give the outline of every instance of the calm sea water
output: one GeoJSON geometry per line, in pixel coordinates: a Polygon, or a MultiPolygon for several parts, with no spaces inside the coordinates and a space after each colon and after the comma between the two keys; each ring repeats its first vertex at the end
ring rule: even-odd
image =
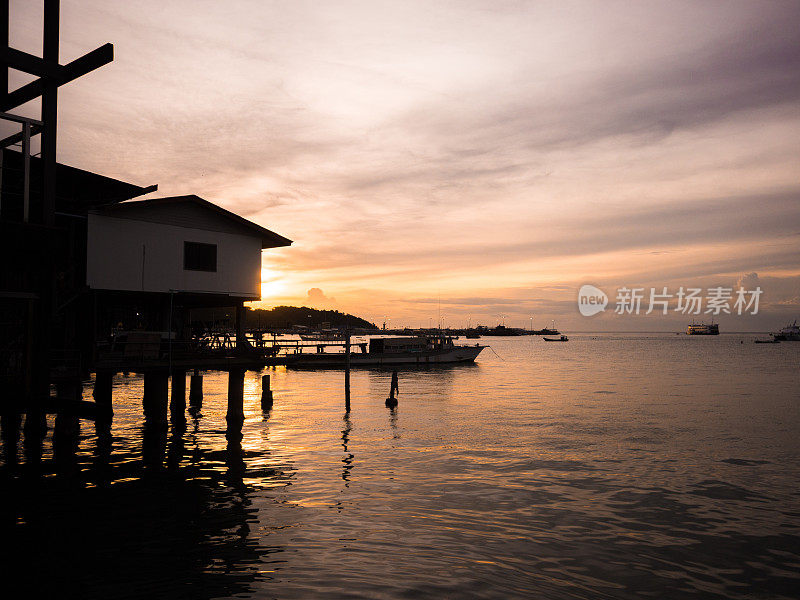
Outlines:
{"type": "Polygon", "coordinates": [[[474,366],[400,371],[400,404],[393,412],[384,406],[392,374],[378,370],[353,371],[351,412],[344,412],[343,372],[271,369],[276,405],[268,415],[260,410],[260,373],[246,374],[243,444],[229,446],[225,437],[226,376],[207,372],[202,416],[160,434],[141,425],[141,377],[115,379],[115,420],[109,437],[84,420],[77,442],[47,433],[39,465],[26,458],[23,435],[16,444],[13,423],[5,422],[5,452],[2,460],[3,540],[15,557],[3,563],[5,587],[18,582],[28,591],[50,591],[55,597],[148,598],[794,598],[800,589],[800,344],[754,345],[752,335],[693,338],[682,335],[603,335],[572,335],[569,344],[546,344],[538,337],[484,339],[494,351],[485,349],[474,366]]]}

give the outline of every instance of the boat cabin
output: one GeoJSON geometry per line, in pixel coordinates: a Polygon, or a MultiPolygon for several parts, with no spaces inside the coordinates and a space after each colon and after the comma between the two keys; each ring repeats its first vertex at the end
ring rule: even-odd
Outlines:
{"type": "Polygon", "coordinates": [[[429,350],[439,350],[453,346],[452,338],[447,336],[416,336],[414,337],[398,337],[376,338],[370,339],[369,344],[369,353],[375,353],[419,352],[429,350]]]}
{"type": "Polygon", "coordinates": [[[374,338],[369,340],[369,353],[389,353],[398,352],[421,351],[428,349],[427,339],[423,337],[397,337],[393,338],[374,338]]]}

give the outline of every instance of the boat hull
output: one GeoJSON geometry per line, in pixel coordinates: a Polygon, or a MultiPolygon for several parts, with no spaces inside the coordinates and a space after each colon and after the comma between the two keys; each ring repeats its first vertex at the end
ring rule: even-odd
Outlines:
{"type": "Polygon", "coordinates": [[[800,341],[800,333],[790,332],[780,332],[782,333],[773,334],[774,339],[778,341],[800,341]]]}
{"type": "Polygon", "coordinates": [[[702,324],[698,325],[692,324],[687,327],[687,335],[719,335],[719,328],[717,324],[712,324],[708,325],[702,324]]]}
{"type": "MultiPolygon", "coordinates": [[[[380,353],[350,353],[350,368],[359,367],[388,366],[419,366],[449,364],[472,363],[475,359],[486,346],[477,345],[473,346],[456,346],[446,349],[415,352],[380,353]]],[[[316,354],[294,354],[286,356],[285,364],[290,367],[315,368],[345,368],[346,357],[344,353],[318,353],[316,354]]]]}

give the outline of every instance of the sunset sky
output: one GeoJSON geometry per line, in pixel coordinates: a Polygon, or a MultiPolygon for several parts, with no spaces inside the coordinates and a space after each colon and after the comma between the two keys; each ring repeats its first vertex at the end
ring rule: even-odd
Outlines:
{"type": "MultiPolygon", "coordinates": [[[[553,319],[566,330],[668,330],[685,328],[686,315],[581,317],[576,307],[577,288],[588,282],[613,295],[618,287],[759,286],[764,290],[758,317],[720,316],[723,330],[778,329],[800,313],[800,1],[697,2],[343,1],[334,2],[61,0],[61,59],[64,63],[108,41],[115,45],[115,62],[60,89],[59,161],[141,185],[159,184],[158,196],[195,193],[294,240],[292,247],[267,251],[263,257],[263,306],[304,304],[345,311],[392,326],[467,323],[545,326],[553,319]]],[[[39,54],[41,49],[41,3],[12,0],[12,46],[39,54]]],[[[36,103],[19,112],[39,116],[36,103]]]]}

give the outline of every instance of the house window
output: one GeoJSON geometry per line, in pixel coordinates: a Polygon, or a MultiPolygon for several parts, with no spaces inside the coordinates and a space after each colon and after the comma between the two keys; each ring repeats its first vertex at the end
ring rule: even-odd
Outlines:
{"type": "Polygon", "coordinates": [[[217,244],[210,244],[184,241],[184,270],[188,270],[212,272],[217,272],[217,244]]]}

